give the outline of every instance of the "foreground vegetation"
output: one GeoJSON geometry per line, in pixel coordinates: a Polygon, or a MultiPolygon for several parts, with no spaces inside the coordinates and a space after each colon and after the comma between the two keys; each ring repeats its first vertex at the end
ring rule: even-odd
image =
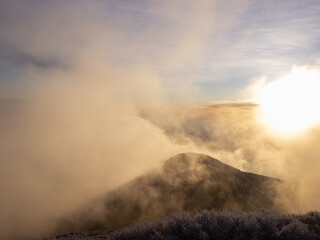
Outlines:
{"type": "Polygon", "coordinates": [[[313,240],[320,239],[320,212],[310,212],[306,214],[280,214],[276,212],[267,210],[263,210],[256,212],[238,212],[218,211],[212,210],[210,211],[204,210],[193,216],[185,212],[161,219],[149,222],[144,222],[133,225],[111,233],[102,231],[72,234],[57,237],[53,239],[88,239],[131,240],[135,239],[144,240],[172,240],[185,239],[183,240],[193,239],[206,240],[213,239],[217,240],[222,239],[241,239],[245,240],[250,239],[288,239],[292,240],[299,239],[304,239],[313,240]]]}

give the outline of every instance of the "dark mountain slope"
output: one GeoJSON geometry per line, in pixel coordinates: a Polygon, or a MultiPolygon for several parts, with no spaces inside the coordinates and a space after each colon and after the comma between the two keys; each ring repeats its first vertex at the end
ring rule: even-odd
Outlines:
{"type": "Polygon", "coordinates": [[[275,202],[276,191],[276,187],[282,184],[281,180],[250,173],[243,172],[206,155],[193,153],[184,153],[175,156],[166,161],[161,168],[137,178],[116,190],[107,194],[105,198],[96,201],[77,213],[64,219],[60,225],[59,232],[71,232],[87,230],[108,229],[117,229],[128,225],[136,221],[153,219],[157,217],[166,216],[185,209],[191,213],[204,209],[219,209],[253,211],[258,210],[261,208],[273,209],[281,211],[282,207],[275,202]]]}

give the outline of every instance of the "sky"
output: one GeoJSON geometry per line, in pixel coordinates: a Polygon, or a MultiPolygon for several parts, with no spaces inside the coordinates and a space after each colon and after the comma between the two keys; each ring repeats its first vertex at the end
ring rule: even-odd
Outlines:
{"type": "MultiPolygon", "coordinates": [[[[207,154],[241,170],[284,179],[291,184],[297,195],[298,206],[289,202],[285,202],[289,212],[302,212],[320,209],[319,171],[320,114],[319,109],[320,93],[320,2],[309,0],[229,0],[160,0],[68,0],[0,0],[0,233],[0,238],[9,239],[38,237],[54,234],[55,221],[89,203],[130,180],[160,166],[164,161],[181,152],[194,152],[207,154]]],[[[285,192],[279,190],[278,197],[285,201],[285,192]]]]}
{"type": "Polygon", "coordinates": [[[99,57],[101,61],[125,70],[141,65],[146,66],[160,78],[159,82],[166,98],[171,102],[188,103],[201,103],[217,100],[234,100],[240,97],[239,93],[255,78],[265,75],[271,81],[289,72],[293,65],[313,64],[319,57],[320,35],[317,30],[320,26],[320,2],[311,0],[303,1],[244,0],[222,1],[217,0],[185,1],[112,1],[39,1],[35,0],[23,1],[13,1],[1,0],[0,21],[0,99],[23,98],[30,87],[32,80],[23,78],[26,68],[31,67],[42,69],[61,69],[72,68],[81,57],[90,51],[93,58],[99,57]]]}

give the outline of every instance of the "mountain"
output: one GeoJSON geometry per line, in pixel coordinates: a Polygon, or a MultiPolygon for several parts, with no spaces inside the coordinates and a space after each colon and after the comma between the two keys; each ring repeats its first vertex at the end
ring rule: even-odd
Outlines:
{"type": "Polygon", "coordinates": [[[170,215],[183,210],[190,212],[192,214],[203,209],[255,211],[262,208],[283,211],[284,207],[276,202],[277,187],[283,184],[281,180],[251,173],[243,172],[207,155],[194,153],[183,153],[175,156],[166,161],[161,167],[137,178],[117,189],[109,193],[103,198],[91,203],[83,209],[63,219],[59,225],[59,232],[73,232],[105,229],[114,230],[131,224],[137,221],[142,221],[170,215]]]}

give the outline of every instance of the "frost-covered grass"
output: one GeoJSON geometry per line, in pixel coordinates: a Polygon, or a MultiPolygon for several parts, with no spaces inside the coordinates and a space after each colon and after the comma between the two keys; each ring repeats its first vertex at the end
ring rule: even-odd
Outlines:
{"type": "Polygon", "coordinates": [[[256,212],[238,212],[218,211],[212,210],[210,211],[204,210],[193,216],[185,212],[168,217],[148,222],[139,223],[111,233],[101,232],[94,234],[83,233],[83,234],[66,235],[61,239],[77,239],[81,238],[90,239],[127,240],[139,239],[140,240],[175,240],[182,239],[186,240],[191,239],[205,240],[214,239],[241,239],[245,240],[252,239],[291,239],[289,240],[302,239],[311,240],[316,239],[320,239],[320,212],[310,212],[306,214],[299,215],[293,214],[279,214],[273,211],[263,210],[256,212]]]}
{"type": "Polygon", "coordinates": [[[116,240],[125,239],[158,240],[197,239],[201,240],[214,239],[290,239],[320,239],[320,212],[312,212],[302,215],[296,215],[290,214],[286,215],[277,213],[272,211],[263,210],[258,212],[248,213],[243,212],[209,211],[205,210],[192,217],[186,212],[159,220],[147,223],[140,223],[130,227],[118,231],[111,235],[109,239],[116,240]]]}

